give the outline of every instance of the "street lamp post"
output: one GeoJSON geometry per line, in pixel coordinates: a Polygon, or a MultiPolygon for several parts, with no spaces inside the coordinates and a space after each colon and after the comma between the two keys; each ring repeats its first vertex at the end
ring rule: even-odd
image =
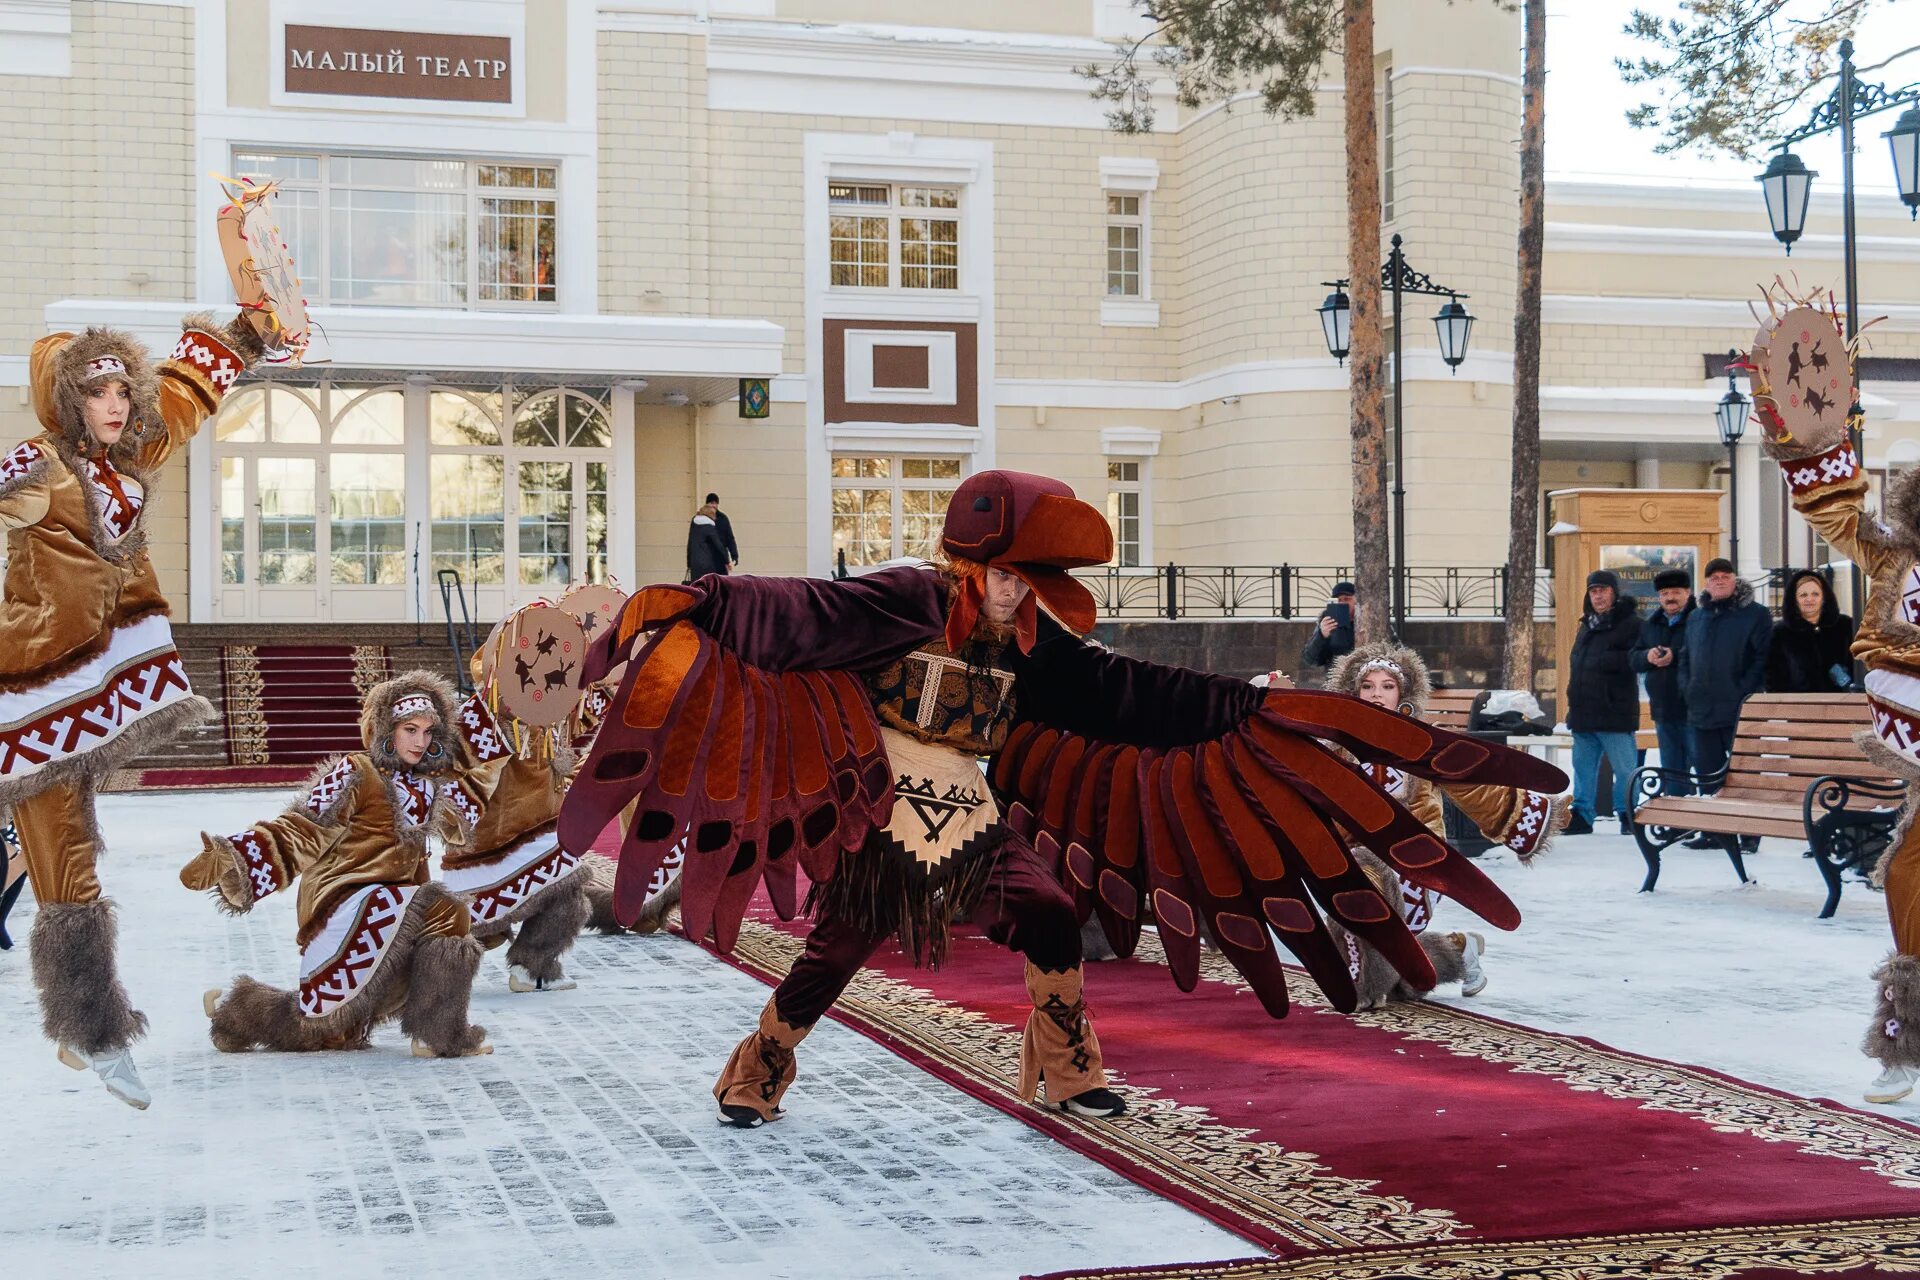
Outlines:
{"type": "Polygon", "coordinates": [[[1729,469],[1729,521],[1731,558],[1738,574],[1740,566],[1738,528],[1738,493],[1736,448],[1744,434],[1752,402],[1737,387],[1735,375],[1739,354],[1734,350],[1728,350],[1726,369],[1728,388],[1715,410],[1716,422],[1720,438],[1727,450],[1729,469]]]}
{"type": "MultiPolygon", "coordinates": [[[[1394,630],[1397,639],[1404,640],[1406,624],[1406,576],[1403,437],[1403,294],[1444,297],[1449,300],[1433,318],[1442,359],[1454,373],[1465,359],[1474,318],[1459,300],[1470,295],[1435,284],[1429,275],[1413,271],[1405,260],[1402,235],[1392,236],[1389,256],[1382,269],[1382,284],[1392,296],[1393,388],[1393,458],[1394,468],[1393,507],[1394,541],[1392,575],[1394,630]]],[[[1350,349],[1351,321],[1347,279],[1325,283],[1332,291],[1317,310],[1330,353],[1342,364],[1350,349]]]]}
{"type": "MultiPolygon", "coordinates": [[[[1842,40],[1837,88],[1815,110],[1806,123],[1786,135],[1766,170],[1755,179],[1761,183],[1771,230],[1788,251],[1802,233],[1814,171],[1810,171],[1790,149],[1796,142],[1838,130],[1840,136],[1842,160],[1842,210],[1846,340],[1850,351],[1859,332],[1859,304],[1854,165],[1855,121],[1909,103],[1920,103],[1920,82],[1890,91],[1884,84],[1861,84],[1854,64],[1852,39],[1842,40]]],[[[1891,149],[1900,200],[1909,207],[1911,217],[1920,216],[1920,109],[1908,109],[1885,135],[1891,149]]],[[[1856,456],[1863,457],[1861,408],[1857,400],[1849,409],[1849,434],[1856,456]]],[[[1851,575],[1856,611],[1863,598],[1863,574],[1856,562],[1851,575]]]]}

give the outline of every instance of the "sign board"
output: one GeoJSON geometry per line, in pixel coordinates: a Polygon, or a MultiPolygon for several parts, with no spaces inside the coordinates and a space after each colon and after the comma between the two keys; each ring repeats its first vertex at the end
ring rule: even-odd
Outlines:
{"type": "Polygon", "coordinates": [[[769,416],[770,396],[770,380],[762,378],[743,378],[739,380],[738,399],[738,417],[745,419],[764,419],[769,416]]]}
{"type": "Polygon", "coordinates": [[[289,24],[284,27],[285,90],[294,93],[356,97],[503,104],[513,102],[512,40],[506,36],[376,30],[289,24]]]}

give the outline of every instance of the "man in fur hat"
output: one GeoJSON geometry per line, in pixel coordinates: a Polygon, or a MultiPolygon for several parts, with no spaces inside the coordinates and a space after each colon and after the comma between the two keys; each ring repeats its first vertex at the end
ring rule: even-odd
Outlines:
{"type": "MultiPolygon", "coordinates": [[[[1462,786],[1442,784],[1379,765],[1367,765],[1376,781],[1442,839],[1446,835],[1442,794],[1451,799],[1489,839],[1528,863],[1544,852],[1567,819],[1568,799],[1531,791],[1497,786],[1462,786]]],[[[1428,889],[1406,883],[1384,861],[1358,845],[1351,852],[1388,901],[1399,903],[1408,928],[1417,934],[1441,984],[1460,982],[1463,996],[1478,996],[1488,983],[1480,961],[1485,952],[1485,937],[1477,932],[1435,932],[1428,929],[1439,898],[1428,889]]],[[[1336,661],[1328,675],[1326,688],[1405,715],[1421,716],[1428,702],[1431,685],[1427,666],[1415,651],[1388,641],[1360,647],[1336,661]]],[[[1418,1000],[1425,993],[1409,985],[1382,955],[1335,922],[1329,928],[1346,956],[1363,1011],[1391,1000],[1418,1000]]]]}
{"type": "MultiPolygon", "coordinates": [[[[1876,1003],[1862,1047],[1883,1069],[1864,1091],[1867,1102],[1892,1103],[1908,1097],[1920,1082],[1920,834],[1913,823],[1920,797],[1920,689],[1920,469],[1906,472],[1888,488],[1878,519],[1866,512],[1870,480],[1841,415],[1813,414],[1793,386],[1772,386],[1774,336],[1849,355],[1832,317],[1803,304],[1762,329],[1761,342],[1748,363],[1765,449],[1780,463],[1794,508],[1827,543],[1867,572],[1870,584],[1863,618],[1851,651],[1868,668],[1864,683],[1872,729],[1856,738],[1871,760],[1907,783],[1908,798],[1891,842],[1872,879],[1884,887],[1895,949],[1874,973],[1876,1003]]],[[[1829,397],[1844,406],[1851,400],[1850,385],[1829,397]]]]}
{"type": "Polygon", "coordinates": [[[482,947],[471,934],[468,908],[444,885],[429,878],[428,837],[471,832],[480,821],[485,785],[474,779],[506,751],[487,719],[456,715],[451,685],[432,673],[414,670],[374,687],[362,705],[363,750],[326,760],[285,813],[230,836],[203,834],[203,851],[180,872],[186,887],[211,892],[222,909],[238,915],[299,880],[297,940],[301,958],[298,990],[276,989],[244,975],[204,996],[213,1042],[222,1052],[244,1052],[257,1046],[282,1052],[365,1048],[374,1027],[397,1014],[417,1056],[448,1057],[490,1053],[483,1027],[468,1025],[468,1002],[482,947]]]}
{"type": "Polygon", "coordinates": [[[94,810],[94,790],[109,771],[212,712],[192,691],[167,622],[168,609],[147,551],[144,518],[163,466],[219,407],[235,379],[264,352],[255,327],[245,317],[223,327],[204,314],[186,317],[178,344],[157,369],[133,334],[102,328],[48,335],[33,346],[29,367],[33,407],[44,432],[0,455],[0,526],[8,535],[8,562],[0,618],[0,809],[10,806],[38,907],[29,944],[45,1033],[69,1068],[93,1069],[114,1097],[143,1110],[151,1100],[130,1053],[146,1026],[117,975],[114,910],[95,872],[102,848],[94,810]]]}

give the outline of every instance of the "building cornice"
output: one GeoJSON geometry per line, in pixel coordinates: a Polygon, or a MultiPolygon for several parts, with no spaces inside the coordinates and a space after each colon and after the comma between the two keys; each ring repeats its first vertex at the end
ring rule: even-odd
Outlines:
{"type": "MultiPolygon", "coordinates": [[[[330,350],[331,364],[343,367],[403,368],[701,378],[769,377],[782,372],[784,330],[770,321],[676,317],[468,312],[438,309],[352,308],[315,308],[312,315],[330,350]]],[[[46,306],[45,321],[49,332],[102,323],[129,330],[155,350],[167,349],[178,336],[180,316],[194,310],[227,311],[232,304],[66,298],[46,306]]]]}
{"type": "MultiPolygon", "coordinates": [[[[1549,220],[1546,224],[1546,247],[1550,253],[1614,253],[1640,256],[1733,257],[1782,258],[1781,247],[1769,231],[1714,227],[1690,227],[1600,224],[1549,220]]],[[[1861,257],[1879,263],[1920,263],[1920,237],[1862,236],[1857,238],[1861,257]]],[[[1804,234],[1795,244],[1794,260],[1841,260],[1843,237],[1829,234],[1804,234]]]]}
{"type": "MultiPolygon", "coordinates": [[[[1542,300],[1542,324],[1622,325],[1722,329],[1730,327],[1751,330],[1757,322],[1751,306],[1757,304],[1757,292],[1753,305],[1746,298],[1712,299],[1595,295],[1546,295],[1542,300]]],[[[1920,332],[1920,305],[1904,304],[1865,308],[1863,321],[1885,316],[1881,329],[1888,332],[1920,332]]]]}

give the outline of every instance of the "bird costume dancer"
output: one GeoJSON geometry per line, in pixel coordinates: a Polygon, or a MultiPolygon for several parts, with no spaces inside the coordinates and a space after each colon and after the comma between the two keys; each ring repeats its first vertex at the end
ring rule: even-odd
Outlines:
{"type": "Polygon", "coordinates": [[[111,1094],[142,1110],[151,1101],[129,1051],[147,1027],[116,974],[114,909],[95,872],[102,847],[93,808],[95,789],[108,771],[212,713],[208,702],[194,694],[171,636],[167,607],[147,551],[144,517],[161,468],[217,409],[236,378],[264,352],[253,325],[244,318],[222,328],[206,315],[193,315],[168,359],[156,368],[134,335],[105,328],[46,336],[32,348],[29,367],[33,407],[44,432],[0,456],[0,528],[7,530],[8,563],[0,612],[0,807],[10,806],[38,907],[29,944],[45,1032],[68,1067],[95,1070],[111,1094]]]}
{"type": "Polygon", "coordinates": [[[938,567],[894,567],[844,581],[725,577],[639,591],[588,665],[588,678],[633,654],[608,718],[561,811],[561,843],[581,851],[617,816],[626,815],[615,889],[615,917],[632,920],[663,854],[689,832],[681,907],[685,934],[731,949],[758,884],[784,917],[797,910],[797,870],[809,875],[815,926],[800,957],[728,1062],[715,1089],[723,1122],[751,1128],[776,1117],[795,1072],[794,1050],[870,954],[891,934],[918,962],[938,962],[953,918],[969,915],[993,941],[1023,954],[1032,1007],[1023,1042],[1020,1094],[1084,1115],[1118,1114],[1083,998],[1079,922],[1096,913],[1119,952],[1130,954],[1150,905],[1177,983],[1190,990],[1198,978],[1202,920],[1275,1017],[1288,1007],[1275,930],[1340,1008],[1354,1008],[1354,985],[1314,903],[1380,950],[1415,986],[1432,986],[1434,968],[1399,916],[1348,855],[1343,825],[1406,877],[1450,895],[1502,928],[1519,918],[1501,891],[1360,772],[1315,741],[1330,738],[1359,759],[1449,780],[1558,789],[1566,780],[1550,765],[1330,693],[1257,689],[1239,680],[1124,659],[1078,637],[1094,624],[1093,598],[1066,570],[1108,561],[1113,543],[1105,519],[1055,479],[995,470],[967,478],[950,498],[938,567]]]}
{"type": "Polygon", "coordinates": [[[414,670],[374,687],[362,705],[363,750],[326,760],[286,813],[231,836],[203,834],[203,851],[180,872],[187,888],[211,891],[220,907],[236,915],[299,880],[297,939],[301,955],[299,990],[280,990],[245,976],[205,994],[213,1044],[223,1052],[243,1052],[258,1046],[282,1052],[365,1048],[375,1025],[398,1014],[417,1056],[450,1057],[492,1052],[482,1028],[467,1023],[469,997],[483,947],[471,934],[468,907],[444,885],[429,879],[428,836],[469,832],[479,824],[486,797],[485,765],[506,756],[505,747],[479,717],[456,715],[451,686],[438,675],[414,670]]]}
{"type": "MultiPolygon", "coordinates": [[[[1541,792],[1495,786],[1471,786],[1435,782],[1380,763],[1363,766],[1370,777],[1421,821],[1435,837],[1445,840],[1444,792],[1489,840],[1515,853],[1524,864],[1543,853],[1566,819],[1568,799],[1541,792]]],[[[1481,963],[1486,941],[1479,932],[1435,932],[1428,929],[1438,902],[1432,890],[1405,882],[1387,863],[1357,844],[1350,852],[1389,902],[1398,902],[1404,919],[1432,963],[1439,984],[1460,982],[1464,996],[1477,996],[1488,984],[1481,963]]],[[[1424,713],[1431,689],[1429,671],[1417,652],[1389,641],[1363,646],[1337,659],[1329,671],[1325,688],[1412,716],[1424,713]]],[[[1335,922],[1328,928],[1345,955],[1363,1011],[1394,1000],[1420,999],[1424,993],[1408,984],[1380,954],[1335,922]]]]}
{"type": "Polygon", "coordinates": [[[1856,736],[1869,758],[1909,785],[1906,806],[1872,879],[1885,890],[1895,949],[1874,973],[1876,1003],[1862,1050],[1884,1069],[1865,1091],[1866,1101],[1886,1104],[1906,1098],[1920,1082],[1920,834],[1914,827],[1920,784],[1920,470],[1908,470],[1887,488],[1879,517],[1866,512],[1869,476],[1850,438],[1848,406],[1856,406],[1851,355],[1831,313],[1781,291],[1748,361],[1765,449],[1779,462],[1794,508],[1827,543],[1861,567],[1870,580],[1864,615],[1852,646],[1853,657],[1867,666],[1864,683],[1873,730],[1856,736]]]}

